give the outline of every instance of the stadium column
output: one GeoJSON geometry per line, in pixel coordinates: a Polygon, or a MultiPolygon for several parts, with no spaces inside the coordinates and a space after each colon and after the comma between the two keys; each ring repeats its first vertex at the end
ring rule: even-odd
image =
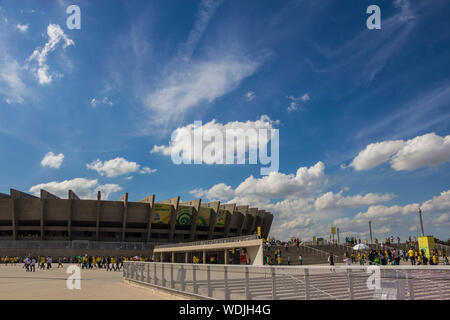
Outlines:
{"type": "Polygon", "coordinates": [[[45,207],[45,199],[42,198],[42,189],[41,191],[41,199],[39,200],[40,202],[40,239],[43,240],[44,240],[44,225],[45,207]]]}
{"type": "Polygon", "coordinates": [[[174,263],[175,259],[175,253],[173,250],[171,253],[171,263],[174,263]]]}
{"type": "Polygon", "coordinates": [[[225,249],[224,252],[224,261],[225,259],[224,264],[228,264],[228,249],[225,249]]]}
{"type": "Polygon", "coordinates": [[[97,195],[96,210],[96,238],[95,236],[96,241],[99,241],[99,231],[100,221],[101,203],[101,191],[98,191],[97,195]]]}
{"type": "Polygon", "coordinates": [[[228,237],[231,223],[231,219],[234,212],[236,208],[236,204],[226,204],[225,206],[225,210],[227,211],[225,223],[224,233],[225,237],[228,237]]]}
{"type": "Polygon", "coordinates": [[[174,238],[175,228],[178,210],[179,204],[180,196],[170,199],[170,203],[172,204],[172,211],[170,224],[169,229],[169,242],[172,242],[174,238]]]}
{"type": "Polygon", "coordinates": [[[185,254],[185,263],[189,263],[188,259],[189,255],[188,251],[186,251],[185,254]]]}
{"type": "Polygon", "coordinates": [[[68,193],[68,200],[69,198],[68,205],[68,239],[69,241],[72,240],[72,227],[71,222],[73,207],[73,200],[80,200],[80,198],[71,190],[69,190],[68,193]]]}
{"type": "Polygon", "coordinates": [[[153,195],[140,200],[137,202],[141,202],[148,203],[148,221],[147,232],[146,241],[149,242],[151,238],[152,223],[153,217],[153,212],[155,197],[154,193],[153,195]]]}
{"type": "Polygon", "coordinates": [[[128,193],[126,193],[120,198],[124,203],[123,217],[122,226],[122,234],[121,241],[124,242],[125,240],[126,223],[128,210],[128,193]]]}
{"type": "Polygon", "coordinates": [[[202,255],[203,264],[206,264],[206,250],[203,250],[202,255]]]}
{"type": "Polygon", "coordinates": [[[192,205],[194,208],[192,215],[191,224],[190,236],[190,240],[195,240],[197,224],[198,216],[200,209],[201,203],[201,199],[198,199],[191,201],[192,205]]]}
{"type": "Polygon", "coordinates": [[[220,206],[220,201],[216,201],[218,202],[212,202],[207,205],[209,205],[208,207],[213,209],[210,218],[210,223],[208,235],[208,240],[210,240],[213,238],[216,221],[217,214],[219,210],[220,206]]]}
{"type": "Polygon", "coordinates": [[[244,219],[241,225],[239,230],[238,231],[238,235],[242,235],[242,233],[246,224],[248,223],[248,206],[241,206],[239,207],[240,213],[241,211],[244,216],[244,219]]]}
{"type": "Polygon", "coordinates": [[[10,200],[10,204],[12,227],[13,240],[16,240],[17,236],[16,227],[15,210],[15,200],[13,196],[11,194],[10,200]]]}

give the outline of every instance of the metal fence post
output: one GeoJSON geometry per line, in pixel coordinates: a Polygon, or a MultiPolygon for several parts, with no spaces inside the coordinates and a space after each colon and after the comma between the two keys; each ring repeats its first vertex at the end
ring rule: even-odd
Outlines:
{"type": "Polygon", "coordinates": [[[249,268],[247,265],[245,268],[245,292],[246,300],[251,300],[251,295],[249,285],[249,268]]]}
{"type": "Polygon", "coordinates": [[[228,288],[228,267],[226,266],[224,266],[224,286],[225,300],[229,300],[230,298],[230,294],[228,288]]]}
{"type": "Polygon", "coordinates": [[[353,284],[352,275],[352,271],[351,269],[347,269],[348,284],[349,288],[349,299],[352,300],[353,300],[354,296],[353,284]]]}
{"type": "Polygon", "coordinates": [[[275,268],[273,267],[271,267],[272,286],[272,300],[276,300],[276,285],[275,268]]]}
{"type": "Polygon", "coordinates": [[[180,274],[181,290],[182,291],[184,292],[185,290],[185,280],[184,267],[185,266],[181,265],[181,268],[179,272],[180,274]]]}
{"type": "Polygon", "coordinates": [[[196,275],[196,266],[194,263],[192,266],[193,288],[193,293],[197,294],[198,293],[198,289],[196,275]]]}
{"type": "Polygon", "coordinates": [[[304,270],[305,289],[305,300],[310,300],[310,285],[309,270],[310,269],[306,268],[304,270]]]}
{"type": "Polygon", "coordinates": [[[212,293],[211,276],[210,265],[207,265],[207,279],[208,293],[208,297],[212,297],[212,293]]]}
{"type": "Polygon", "coordinates": [[[406,270],[406,275],[408,284],[409,298],[410,300],[414,300],[414,292],[412,280],[410,275],[409,270],[406,270]]]}
{"type": "Polygon", "coordinates": [[[150,263],[147,263],[147,273],[146,282],[149,283],[150,283],[150,263]]]}
{"type": "Polygon", "coordinates": [[[162,277],[161,281],[162,280],[161,282],[163,287],[167,286],[166,285],[165,275],[164,272],[164,265],[166,264],[162,263],[161,264],[161,279],[162,277]]]}
{"type": "Polygon", "coordinates": [[[154,277],[153,281],[154,279],[154,284],[157,285],[157,263],[154,263],[154,277]]]}
{"type": "Polygon", "coordinates": [[[174,278],[173,267],[174,267],[173,263],[171,263],[170,268],[170,286],[173,290],[174,286],[174,278]]]}
{"type": "Polygon", "coordinates": [[[143,263],[142,262],[140,266],[141,276],[141,281],[144,282],[144,274],[145,264],[143,263]]]}

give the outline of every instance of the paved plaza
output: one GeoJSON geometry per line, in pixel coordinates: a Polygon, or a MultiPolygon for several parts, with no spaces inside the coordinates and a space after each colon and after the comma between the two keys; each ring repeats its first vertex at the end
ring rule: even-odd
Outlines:
{"type": "Polygon", "coordinates": [[[54,300],[131,300],[169,300],[180,299],[179,297],[163,292],[152,289],[144,289],[128,285],[123,282],[122,272],[109,272],[102,270],[81,270],[81,290],[69,290],[66,286],[66,280],[70,275],[66,273],[67,265],[60,269],[54,268],[50,270],[40,270],[38,269],[34,272],[26,272],[22,264],[14,266],[12,265],[0,265],[0,300],[54,300]]]}

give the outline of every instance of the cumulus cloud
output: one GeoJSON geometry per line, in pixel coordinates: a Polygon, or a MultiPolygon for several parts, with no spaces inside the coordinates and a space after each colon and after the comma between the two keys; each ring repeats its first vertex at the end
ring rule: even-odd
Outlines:
{"type": "Polygon", "coordinates": [[[47,34],[49,39],[43,48],[36,48],[32,54],[28,59],[29,63],[30,62],[36,61],[38,67],[33,67],[32,70],[35,74],[38,79],[40,84],[49,84],[53,81],[53,76],[49,72],[49,66],[46,64],[47,60],[47,56],[56,49],[59,43],[62,42],[63,49],[69,46],[74,45],[74,41],[69,38],[64,32],[59,25],[55,24],[49,24],[47,28],[47,34]]]}
{"type": "Polygon", "coordinates": [[[105,176],[110,178],[128,174],[139,171],[140,174],[149,174],[153,173],[157,171],[157,169],[153,169],[146,167],[141,168],[141,165],[133,161],[129,161],[122,157],[117,157],[117,158],[105,161],[104,162],[98,159],[90,163],[86,164],[87,169],[94,170],[98,172],[101,176],[105,176]]]}
{"type": "Polygon", "coordinates": [[[336,193],[331,192],[327,192],[316,199],[314,204],[317,210],[321,210],[333,208],[355,208],[364,206],[387,202],[393,199],[396,196],[393,194],[382,194],[368,193],[364,195],[347,196],[343,196],[342,192],[336,193]]]}
{"type": "MultiPolygon", "coordinates": [[[[171,141],[166,145],[154,146],[150,153],[160,153],[167,156],[178,153],[184,162],[203,162],[207,164],[225,164],[227,140],[226,142],[227,132],[230,133],[234,130],[243,132],[243,135],[239,135],[237,139],[244,142],[245,146],[246,152],[257,152],[258,146],[266,146],[271,139],[270,135],[262,136],[260,140],[257,136],[252,135],[246,136],[246,133],[258,132],[259,129],[265,129],[269,130],[274,129],[274,126],[280,121],[273,121],[266,115],[262,115],[259,120],[242,122],[236,121],[223,124],[219,123],[214,119],[207,123],[201,125],[191,124],[178,128],[173,132],[171,141]],[[191,137],[198,136],[203,137],[203,148],[195,148],[191,137]],[[214,140],[216,136],[220,136],[224,139],[218,141],[214,140]],[[215,149],[218,152],[207,152],[215,149]]],[[[234,153],[234,149],[229,152],[234,153]]]]}
{"type": "Polygon", "coordinates": [[[370,169],[383,163],[388,161],[392,155],[399,151],[403,147],[404,143],[402,140],[396,140],[394,141],[388,141],[369,144],[368,146],[357,155],[350,165],[357,171],[370,169]]]}
{"type": "Polygon", "coordinates": [[[17,24],[16,27],[20,32],[25,33],[27,32],[29,25],[27,24],[17,24]]]}
{"type": "Polygon", "coordinates": [[[233,190],[231,187],[224,184],[218,184],[207,190],[197,189],[190,192],[198,196],[207,197],[211,199],[227,200],[238,203],[267,203],[268,200],[281,198],[292,199],[299,197],[303,198],[314,193],[319,186],[328,180],[324,172],[325,166],[322,162],[318,162],[313,166],[309,167],[302,167],[297,170],[296,174],[286,174],[277,172],[273,172],[268,175],[261,178],[256,178],[253,176],[248,177],[233,190]]]}
{"type": "Polygon", "coordinates": [[[44,157],[41,162],[41,166],[43,167],[47,167],[59,169],[64,159],[64,155],[61,153],[57,155],[56,155],[52,152],[48,152],[44,157]]]}
{"type": "Polygon", "coordinates": [[[404,170],[413,170],[421,167],[432,166],[437,166],[450,161],[450,135],[442,138],[434,133],[428,133],[406,141],[401,140],[387,141],[370,144],[356,156],[350,165],[356,170],[367,170],[389,161],[392,168],[397,171],[404,170]]]}
{"type": "Polygon", "coordinates": [[[412,170],[426,166],[437,166],[449,161],[450,161],[450,135],[442,138],[434,133],[430,133],[422,136],[418,136],[413,139],[406,141],[404,145],[394,156],[391,161],[392,168],[396,170],[412,170]]]}
{"type": "Polygon", "coordinates": [[[97,199],[97,191],[102,191],[102,199],[108,199],[110,195],[123,189],[118,184],[108,184],[100,185],[97,179],[75,178],[76,179],[60,181],[62,182],[55,181],[34,185],[28,190],[37,196],[41,195],[40,194],[40,190],[43,189],[48,191],[62,198],[66,198],[68,195],[68,190],[73,190],[80,198],[87,199],[97,199]]]}

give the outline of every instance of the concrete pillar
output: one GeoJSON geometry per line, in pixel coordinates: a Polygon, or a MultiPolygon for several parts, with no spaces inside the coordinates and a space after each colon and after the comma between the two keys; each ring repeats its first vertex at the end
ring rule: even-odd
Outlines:
{"type": "Polygon", "coordinates": [[[17,238],[16,224],[15,213],[15,200],[11,195],[10,200],[10,204],[12,227],[13,240],[16,240],[17,238]]]}
{"type": "Polygon", "coordinates": [[[202,259],[203,257],[203,264],[206,264],[206,250],[203,250],[203,254],[202,259]]]}
{"type": "Polygon", "coordinates": [[[189,263],[188,259],[189,257],[189,253],[187,252],[185,252],[185,263],[189,263]]]}
{"type": "Polygon", "coordinates": [[[175,261],[175,252],[172,252],[171,261],[173,264],[175,261]]]}
{"type": "Polygon", "coordinates": [[[224,260],[225,258],[224,264],[228,264],[228,249],[225,249],[224,252],[224,260]]]}
{"type": "Polygon", "coordinates": [[[45,201],[46,200],[42,199],[40,201],[40,239],[43,240],[44,240],[44,224],[45,206],[45,201]]]}
{"type": "Polygon", "coordinates": [[[122,228],[122,238],[121,236],[122,241],[125,241],[126,222],[127,218],[128,206],[128,193],[125,193],[124,197],[123,195],[124,207],[123,215],[122,228]]]}
{"type": "Polygon", "coordinates": [[[161,252],[160,255],[160,262],[163,262],[163,252],[161,252]]]}
{"type": "Polygon", "coordinates": [[[97,194],[96,212],[96,235],[95,237],[96,241],[99,241],[99,231],[100,215],[100,211],[101,201],[100,203],[101,197],[101,193],[99,190],[97,194]]]}

